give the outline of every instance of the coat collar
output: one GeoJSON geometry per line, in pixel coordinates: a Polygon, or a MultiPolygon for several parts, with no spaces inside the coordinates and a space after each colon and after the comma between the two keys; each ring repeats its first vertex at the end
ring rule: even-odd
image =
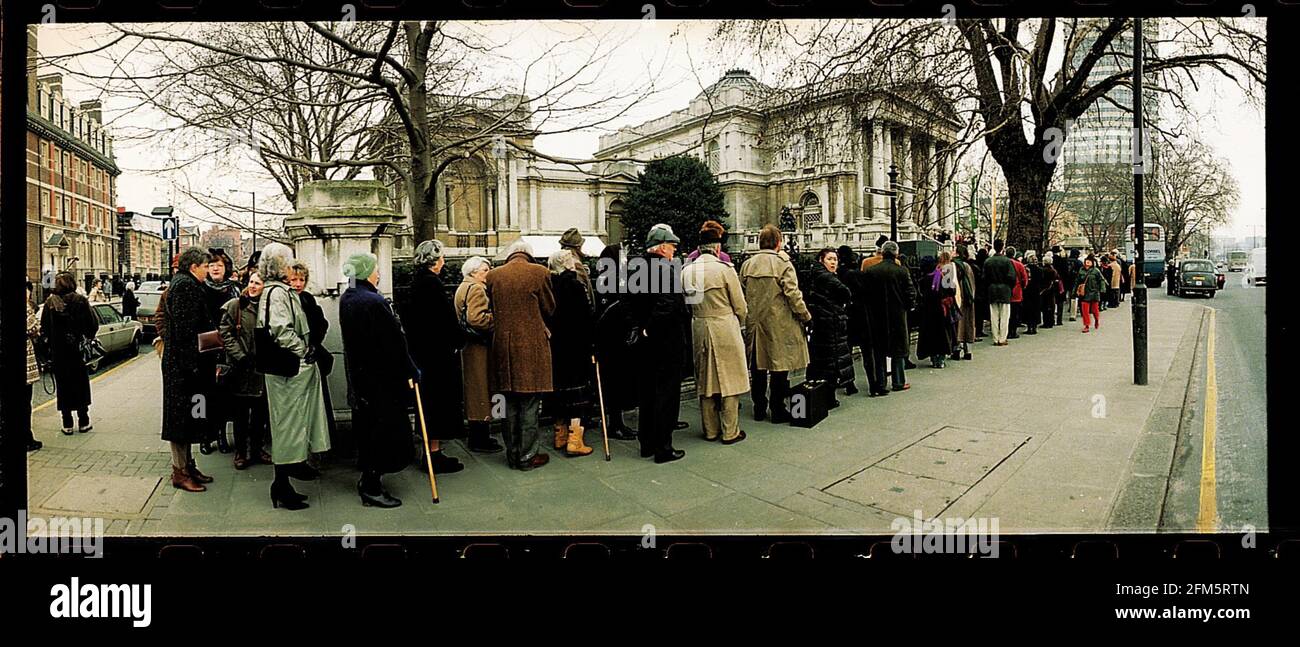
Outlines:
{"type": "Polygon", "coordinates": [[[534,257],[526,252],[522,251],[517,251],[508,256],[506,263],[524,262],[531,263],[535,262],[534,257]]]}

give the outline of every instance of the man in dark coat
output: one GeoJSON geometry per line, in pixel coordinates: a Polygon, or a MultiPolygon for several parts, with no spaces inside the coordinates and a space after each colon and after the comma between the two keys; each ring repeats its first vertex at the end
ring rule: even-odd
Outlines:
{"type": "Polygon", "coordinates": [[[633,264],[630,260],[628,298],[631,316],[641,336],[634,344],[635,363],[639,372],[639,437],[642,457],[653,457],[656,463],[665,463],[683,458],[685,451],[673,448],[672,436],[680,410],[680,389],[683,378],[691,368],[691,316],[682,287],[680,266],[673,261],[679,239],[667,224],[655,224],[646,236],[647,253],[633,264]]]}
{"type": "Polygon", "coordinates": [[[192,247],[179,254],[178,269],[166,292],[166,325],[162,329],[163,413],[161,438],[172,445],[174,487],[188,491],[204,491],[203,483],[212,482],[211,478],[198,471],[192,456],[191,446],[207,439],[213,428],[206,409],[214,386],[216,366],[214,353],[199,354],[198,335],[215,329],[208,306],[207,295],[203,282],[206,278],[211,256],[201,248],[192,247]]]}
{"type": "Polygon", "coordinates": [[[443,451],[441,442],[466,437],[463,401],[463,376],[459,353],[466,341],[451,297],[439,275],[445,264],[442,244],[435,240],[421,242],[416,248],[413,263],[416,268],[412,284],[404,303],[399,304],[402,326],[408,332],[407,342],[411,356],[421,373],[420,388],[426,419],[434,473],[454,473],[465,468],[461,462],[443,451]]]}
{"type": "Polygon", "coordinates": [[[391,508],[401,505],[401,501],[387,492],[381,481],[381,474],[399,471],[411,463],[411,427],[408,412],[412,382],[421,377],[408,352],[402,329],[388,302],[377,289],[380,274],[374,254],[353,254],[344,267],[344,275],[351,279],[351,285],[339,298],[339,318],[348,375],[355,401],[353,424],[358,448],[358,467],[362,473],[357,488],[363,505],[391,508]]]}
{"type": "Polygon", "coordinates": [[[870,395],[881,391],[882,385],[876,383],[875,378],[869,321],[867,313],[866,296],[862,273],[856,253],[849,246],[844,245],[837,250],[839,258],[838,278],[851,292],[851,302],[847,308],[848,322],[848,338],[850,349],[857,347],[861,349],[864,371],[867,375],[870,395]]]}
{"type": "Polygon", "coordinates": [[[1041,304],[1040,293],[1043,288],[1043,277],[1041,264],[1034,250],[1030,250],[1025,253],[1023,263],[1025,267],[1027,280],[1023,289],[1023,295],[1020,314],[1021,320],[1027,327],[1026,335],[1036,335],[1039,322],[1041,318],[1041,304]]]}
{"type": "Polygon", "coordinates": [[[1013,262],[1004,252],[1004,242],[998,238],[994,243],[994,254],[985,260],[983,273],[985,281],[990,309],[991,332],[995,346],[1006,346],[1010,337],[1011,309],[1015,291],[1019,280],[1017,271],[1013,262]]]}
{"type": "Polygon", "coordinates": [[[907,313],[914,308],[916,301],[916,291],[909,269],[894,263],[899,248],[897,242],[889,241],[882,245],[883,261],[870,267],[863,273],[867,297],[867,315],[871,323],[871,335],[876,383],[882,385],[878,396],[889,392],[883,389],[886,371],[886,358],[891,358],[894,392],[911,388],[905,380],[905,363],[910,351],[910,335],[907,323],[907,313]]]}

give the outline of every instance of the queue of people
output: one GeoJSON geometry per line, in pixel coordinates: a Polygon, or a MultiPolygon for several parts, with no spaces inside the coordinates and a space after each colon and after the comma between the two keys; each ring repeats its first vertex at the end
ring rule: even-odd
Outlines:
{"type": "MultiPolygon", "coordinates": [[[[446,443],[462,439],[470,452],[503,455],[507,466],[526,472],[549,464],[540,423],[549,418],[554,451],[572,459],[591,455],[589,421],[599,407],[612,440],[639,441],[641,456],[665,464],[685,457],[672,441],[679,422],[682,381],[693,374],[703,439],[730,446],[748,438],[740,423],[741,398],[749,393],[755,421],[792,422],[791,372],[850,396],[857,393],[853,349],[860,350],[870,398],[910,390],[911,329],[920,330],[915,353],[935,369],[973,359],[973,345],[983,340],[988,320],[994,346],[1006,346],[1023,325],[1026,335],[1060,326],[1082,311],[1084,332],[1100,327],[1099,305],[1114,285],[1091,255],[1081,261],[1078,252],[1019,253],[999,240],[973,255],[965,244],[919,260],[917,277],[901,259],[897,242],[880,239],[875,254],[860,260],[850,247],[822,249],[802,282],[775,225],[759,232],[759,250],[737,266],[722,252],[725,228],[710,220],[699,231],[700,246],[683,260],[673,228],[660,224],[649,229],[640,255],[611,244],[601,253],[594,276],[584,263],[577,229],[564,233],[559,251],[541,260],[522,239],[511,244],[498,268],[480,256],[464,261],[456,290],[448,292],[443,245],[432,239],[415,247],[413,283],[395,306],[380,293],[378,259],[372,254],[353,254],[341,270],[350,281],[338,304],[359,477],[356,490],[363,505],[390,509],[402,505],[381,478],[418,462],[410,413],[419,391],[430,467],[439,475],[462,471],[465,465],[444,451],[446,443]],[[636,408],[639,430],[628,426],[623,415],[636,408]],[[653,278],[647,283],[628,278],[636,268],[653,278]],[[493,439],[493,422],[502,421],[502,444],[493,439]]],[[[320,477],[310,458],[331,449],[332,407],[324,381],[334,361],[324,341],[329,324],[306,288],[310,270],[285,244],[270,244],[240,273],[219,250],[187,249],[176,258],[177,272],[157,308],[163,376],[163,438],[172,444],[172,485],[188,492],[202,492],[213,479],[198,470],[190,449],[233,451],[236,471],[261,462],[273,464],[272,506],[298,511],[311,505],[291,482],[320,477]],[[224,439],[228,421],[235,428],[233,446],[224,439]]],[[[58,279],[38,329],[68,350],[95,331],[85,322],[88,306],[71,275],[58,279]]],[[[73,413],[88,432],[89,388],[79,391],[85,364],[55,360],[65,432],[71,434],[73,413]]]]}

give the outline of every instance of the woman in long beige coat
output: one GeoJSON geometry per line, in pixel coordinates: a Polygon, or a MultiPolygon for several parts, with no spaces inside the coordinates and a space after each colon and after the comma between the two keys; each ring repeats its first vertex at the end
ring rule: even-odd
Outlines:
{"type": "Polygon", "coordinates": [[[717,256],[721,239],[721,227],[710,228],[711,220],[701,232],[700,255],[683,269],[682,278],[692,313],[692,334],[694,347],[696,390],[700,400],[705,439],[711,441],[721,438],[722,444],[731,444],[746,439],[738,423],[739,396],[749,390],[744,341],[741,331],[747,316],[747,305],[735,270],[717,256]]]}
{"type": "Polygon", "coordinates": [[[785,402],[789,389],[788,371],[804,369],[809,364],[809,354],[802,323],[812,319],[799,288],[795,269],[788,257],[781,249],[781,233],[774,225],[767,225],[759,232],[760,251],[745,261],[742,267],[740,280],[750,312],[746,332],[747,355],[752,372],[751,388],[755,409],[755,418],[761,420],[768,407],[768,376],[771,375],[771,418],[774,423],[789,422],[790,414],[785,402]]]}
{"type": "Polygon", "coordinates": [[[463,378],[463,391],[466,415],[469,424],[468,447],[471,451],[482,453],[496,453],[504,449],[490,435],[490,423],[492,418],[488,370],[489,352],[488,342],[493,328],[492,312],[485,285],[486,278],[491,266],[485,258],[477,256],[465,261],[461,268],[464,279],[455,293],[454,304],[458,318],[467,326],[481,333],[481,337],[469,337],[461,355],[463,378]]]}

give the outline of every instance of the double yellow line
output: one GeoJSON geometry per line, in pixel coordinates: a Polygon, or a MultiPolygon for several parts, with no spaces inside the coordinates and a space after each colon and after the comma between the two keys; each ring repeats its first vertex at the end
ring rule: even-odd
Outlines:
{"type": "Polygon", "coordinates": [[[1217,516],[1215,446],[1217,403],[1217,387],[1215,367],[1215,309],[1209,308],[1209,332],[1207,342],[1207,367],[1203,417],[1203,434],[1199,510],[1196,526],[1197,533],[1211,533],[1217,531],[1217,516]]]}
{"type": "MultiPolygon", "coordinates": [[[[110,369],[96,376],[89,381],[92,383],[98,382],[109,375],[139,359],[142,355],[138,354],[122,362],[110,369]]],[[[32,413],[34,414],[56,403],[58,397],[54,397],[49,400],[33,408],[32,413]]]]}

